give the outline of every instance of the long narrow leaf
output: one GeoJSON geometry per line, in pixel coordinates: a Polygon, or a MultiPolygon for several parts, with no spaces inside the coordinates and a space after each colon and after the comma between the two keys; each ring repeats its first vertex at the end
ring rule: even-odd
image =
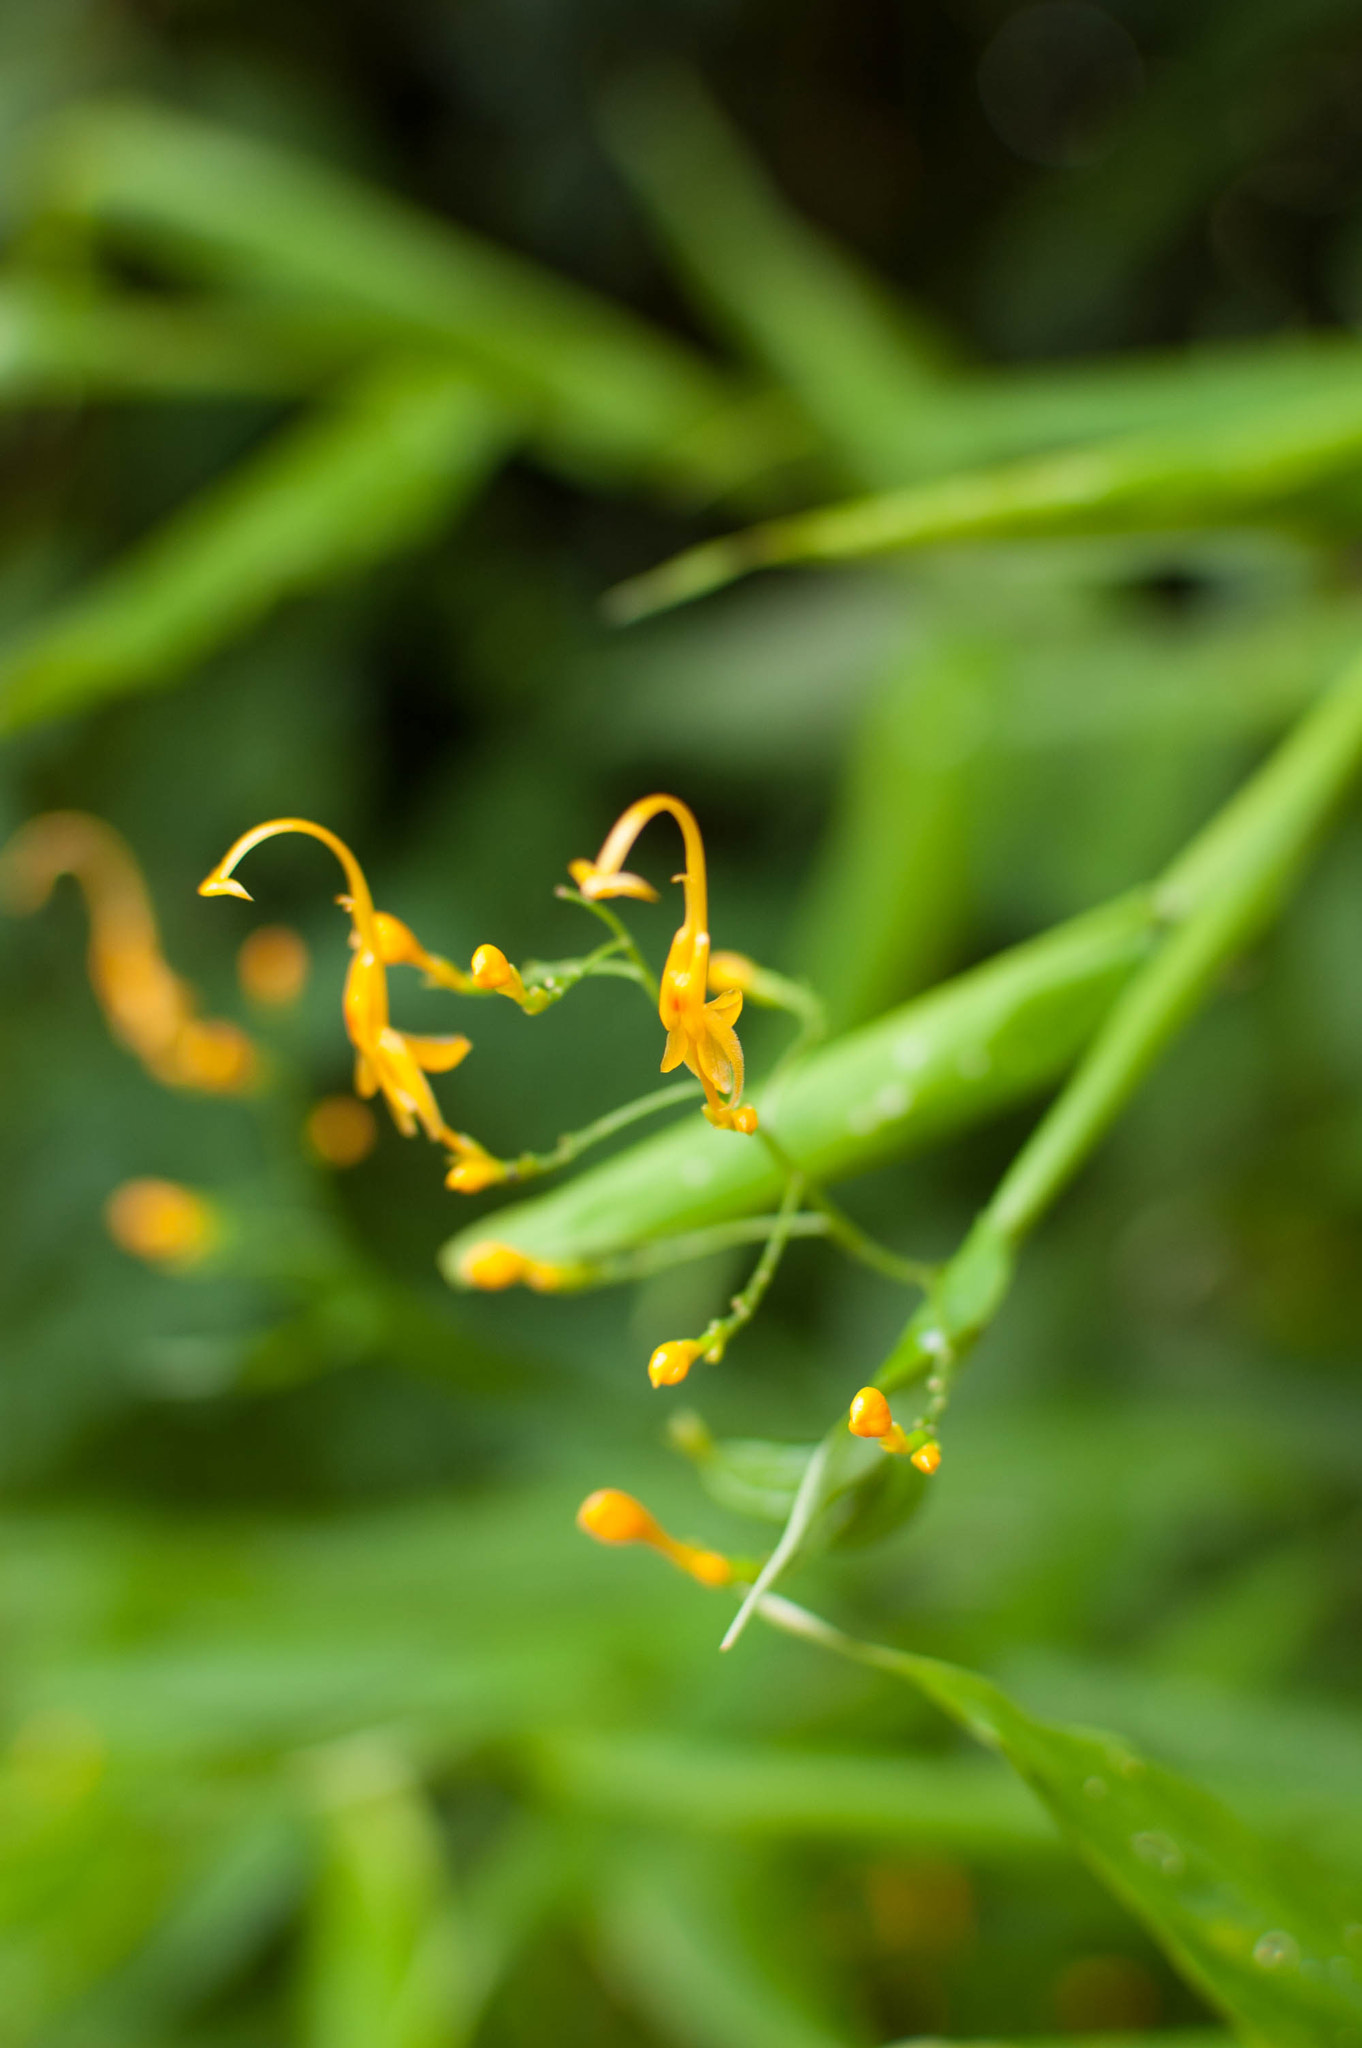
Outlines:
{"type": "Polygon", "coordinates": [[[0,734],[139,688],[171,678],[253,624],[284,598],[319,586],[408,545],[475,491],[508,442],[507,415],[461,375],[440,367],[416,366],[379,370],[350,389],[338,404],[287,429],[77,596],[34,625],[0,656],[0,734]]]}
{"type": "Polygon", "coordinates": [[[741,394],[697,355],[628,313],[449,222],[430,219],[354,178],[266,141],[149,105],[99,102],[67,113],[41,138],[32,186],[39,206],[56,213],[100,222],[124,240],[244,285],[309,297],[372,320],[377,338],[405,345],[443,343],[534,422],[563,458],[588,469],[653,471],[705,492],[728,487],[788,457],[792,444],[788,426],[766,409],[734,408],[741,394]]]}

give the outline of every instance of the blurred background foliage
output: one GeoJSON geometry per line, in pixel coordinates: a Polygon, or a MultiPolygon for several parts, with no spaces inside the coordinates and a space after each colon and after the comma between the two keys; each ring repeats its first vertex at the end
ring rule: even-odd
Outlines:
{"type": "MultiPolygon", "coordinates": [[[[557,2041],[788,2048],[909,2038],[1180,2037],[1216,2024],[1138,1923],[1071,1858],[1031,1794],[901,1687],[757,1630],[721,1661],[717,1603],[641,1556],[595,1551],[570,1526],[587,1487],[625,1483],[703,1542],[753,1542],[678,1471],[642,1364],[654,1342],[704,1321],[743,1268],[720,1260],[576,1300],[452,1298],[435,1276],[434,1249],[469,1214],[393,1130],[345,1173],[308,1152],[305,1116],[350,1081],[337,1001],[346,948],[324,855],[294,840],[254,857],[258,912],[198,902],[193,887],[240,829],[280,811],[322,818],[361,852],[380,902],[455,960],[484,940],[554,958],[584,943],[551,887],[642,789],[677,788],[708,831],[716,939],[815,981],[841,1029],[1158,871],[1359,643],[1356,426],[1362,383],[1362,16],[1350,0],[731,2],[707,0],[46,0],[0,18],[0,465],[0,836],[54,806],[109,819],[146,867],[172,965],[261,1043],[271,1085],[247,1099],[165,1090],[109,1039],[84,975],[85,915],[68,884],[41,916],[0,922],[2,1150],[0,2041],[8,2048],[402,2048],[557,2041]],[[1284,506],[1212,509],[1189,530],[999,543],[764,579],[624,631],[603,622],[601,593],[684,546],[762,516],[1139,431],[1254,430],[1305,403],[1344,423],[1284,506]],[[213,1203],[220,1247],[193,1272],[139,1264],[105,1234],[110,1191],[146,1174],[187,1182],[213,1203]],[[240,939],[278,921],[305,935],[314,971],[292,1007],[253,1005],[233,976],[240,939]]],[[[1282,926],[1169,1058],[1040,1239],[962,1389],[929,1509],[898,1542],[818,1574],[826,1601],[878,1636],[989,1670],[1043,1714],[1115,1726],[1226,1796],[1266,1836],[1362,1880],[1356,1337],[1362,1293],[1362,830],[1337,831],[1282,926]]],[[[402,988],[401,1021],[476,1039],[441,1101],[498,1152],[540,1145],[653,1083],[657,1035],[614,983],[592,983],[541,1020],[402,988]]],[[[696,1396],[715,1430],[807,1441],[885,1352],[901,1316],[893,1290],[813,1244],[793,1251],[760,1321],[696,1396]]],[[[948,1251],[1029,1125],[1019,1116],[856,1184],[856,1214],[920,1253],[948,1251]]],[[[745,1033],[758,1070],[781,1040],[760,1018],[745,1033]]]]}

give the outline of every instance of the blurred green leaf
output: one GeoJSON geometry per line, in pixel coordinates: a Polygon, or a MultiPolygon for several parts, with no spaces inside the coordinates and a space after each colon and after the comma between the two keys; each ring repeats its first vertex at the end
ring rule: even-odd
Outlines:
{"type": "Polygon", "coordinates": [[[442,341],[519,413],[527,411],[539,435],[569,467],[608,474],[643,471],[707,494],[745,482],[799,446],[777,409],[747,405],[727,381],[684,346],[613,305],[445,221],[432,221],[351,177],[268,142],[159,107],[105,102],[67,111],[36,142],[31,196],[42,213],[100,222],[125,242],[163,251],[223,279],[328,301],[341,319],[366,314],[378,339],[410,349],[442,341]]]}
{"type": "Polygon", "coordinates": [[[289,396],[312,387],[350,361],[368,341],[364,335],[348,336],[340,322],[309,316],[305,309],[280,309],[263,305],[173,304],[147,294],[93,292],[18,273],[0,283],[0,396],[6,403],[67,403],[98,398],[266,395],[289,396]]]}
{"type": "Polygon", "coordinates": [[[281,600],[343,576],[410,544],[472,494],[504,451],[510,430],[506,416],[460,374],[437,366],[384,367],[350,389],[332,407],[289,428],[196,500],[126,558],[0,652],[0,733],[69,713],[146,684],[166,681],[260,619],[281,600]]]}
{"type": "Polygon", "coordinates": [[[615,92],[607,104],[608,130],[627,172],[703,302],[790,391],[814,425],[822,430],[844,476],[868,483],[904,482],[918,471],[939,383],[942,351],[922,320],[859,270],[851,258],[790,213],[694,78],[676,71],[641,76],[615,92]]]}
{"type": "Polygon", "coordinates": [[[826,991],[832,1028],[844,1030],[877,1015],[914,988],[928,984],[948,965],[968,919],[971,883],[969,849],[980,752],[994,722],[990,717],[998,658],[988,643],[927,633],[887,673],[855,731],[832,825],[814,870],[797,959],[815,988],[826,991]]]}
{"type": "Polygon", "coordinates": [[[1155,529],[1292,515],[1292,503],[1312,487],[1355,471],[1362,456],[1361,358],[1352,362],[1343,387],[1284,402],[1269,412],[1213,418],[1177,432],[1151,430],[989,469],[972,470],[904,490],[799,514],[701,545],[617,588],[610,596],[612,615],[624,622],[705,594],[758,569],[792,563],[840,561],[974,540],[1155,529]]]}
{"type": "Polygon", "coordinates": [[[1047,1856],[1058,1844],[1049,1822],[1024,1790],[976,1760],[937,1756],[900,1757],[725,1744],[672,1734],[618,1730],[537,1736],[530,1751],[536,1778],[550,1797],[622,1821],[725,1834],[895,1841],[927,1849],[945,1849],[990,1863],[1047,1856]]]}
{"type": "Polygon", "coordinates": [[[600,1902],[601,1933],[610,1974],[665,2038],[688,2048],[845,2048],[853,2033],[833,2026],[818,2010],[815,1996],[769,1953],[757,1953],[750,1919],[732,1899],[731,1866],[708,1856],[688,1855],[658,1840],[622,1863],[600,1902]]]}
{"type": "Polygon", "coordinates": [[[457,2023],[465,1993],[460,1925],[433,1817],[396,1747],[376,1735],[358,1736],[309,1760],[317,1783],[320,1868],[310,1907],[307,1954],[302,1983],[302,2038],[309,2048],[445,2048],[461,2034],[457,2023]]]}

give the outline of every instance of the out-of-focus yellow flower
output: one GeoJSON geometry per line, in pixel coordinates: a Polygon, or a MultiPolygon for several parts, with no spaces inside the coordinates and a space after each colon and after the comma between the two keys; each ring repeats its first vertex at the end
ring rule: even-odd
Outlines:
{"type": "Polygon", "coordinates": [[[88,975],[111,1032],[162,1084],[219,1093],[241,1092],[251,1086],[259,1070],[255,1047],[236,1024],[197,1016],[193,990],[175,974],[163,956],[155,917],[143,877],[125,841],[104,821],[80,812],[50,812],[32,820],[13,837],[0,856],[0,886],[10,907],[21,914],[36,911],[46,903],[58,878],[67,873],[78,882],[86,901],[90,927],[88,975]]]}
{"type": "Polygon", "coordinates": [[[705,856],[701,834],[690,807],[672,796],[658,794],[637,801],[617,820],[594,861],[576,860],[568,869],[582,895],[593,901],[622,896],[654,901],[657,893],[644,879],[623,870],[623,863],[640,831],[656,816],[668,812],[680,826],[685,848],[686,867],[678,879],[684,886],[684,920],[673,939],[660,983],[659,1015],[668,1035],[660,1070],[667,1073],[684,1064],[699,1078],[706,1095],[704,1114],[716,1126],[751,1134],[757,1127],[756,1109],[741,1103],[744,1074],[743,1054],[734,1026],[742,1008],[742,989],[730,986],[707,1003],[705,999],[710,959],[705,856]]]}
{"type": "Polygon", "coordinates": [[[754,980],[762,972],[748,956],[731,950],[711,952],[708,964],[707,981],[710,991],[718,993],[736,989],[744,994],[751,993],[754,980]]]}
{"type": "Polygon", "coordinates": [[[701,1352],[701,1345],[694,1340],[678,1339],[665,1342],[656,1348],[649,1359],[648,1376],[654,1388],[679,1384],[686,1378],[692,1365],[701,1352]]]}
{"type": "Polygon", "coordinates": [[[848,1426],[851,1432],[863,1438],[879,1441],[881,1449],[892,1454],[908,1456],[912,1464],[927,1477],[939,1470],[942,1455],[939,1443],[929,1430],[920,1429],[907,1434],[893,1419],[888,1401],[880,1389],[870,1386],[860,1390],[851,1402],[848,1426]]]}
{"type": "Polygon", "coordinates": [[[400,1132],[409,1137],[420,1127],[428,1138],[447,1147],[458,1158],[481,1154],[480,1146],[446,1125],[426,1076],[454,1069],[472,1048],[464,1035],[429,1037],[399,1031],[390,1024],[386,968],[398,964],[417,966],[439,985],[465,990],[469,980],[454,965],[427,951],[401,920],[376,910],[362,869],[348,846],[327,828],[301,818],[282,818],[264,822],[241,836],[198,888],[202,896],[232,895],[252,900],[232,872],[246,853],[265,840],[288,832],[317,838],[335,854],[346,876],[349,891],[336,900],[351,915],[353,956],[347,975],[343,999],[345,1027],[356,1052],[354,1089],[364,1099],[381,1091],[400,1132]]]}
{"type": "Polygon", "coordinates": [[[200,1262],[211,1250],[220,1232],[215,1210],[202,1196],[180,1183],[154,1178],[139,1178],[125,1182],[113,1191],[105,1206],[105,1225],[118,1248],[152,1265],[188,1267],[200,1262]]]}
{"type": "Polygon", "coordinates": [[[571,1266],[536,1260],[500,1240],[484,1239],[469,1247],[461,1256],[458,1264],[457,1277],[464,1286],[482,1291],[502,1291],[514,1285],[523,1284],[538,1292],[561,1292],[578,1283],[578,1271],[571,1266]]]}
{"type": "Polygon", "coordinates": [[[578,1527],[599,1541],[608,1544],[644,1543],[705,1586],[721,1587],[731,1583],[734,1576],[731,1560],[716,1552],[679,1542],[667,1534],[653,1516],[634,1497],[615,1489],[602,1489],[590,1494],[577,1513],[578,1527]]]}
{"type": "Polygon", "coordinates": [[[316,1103],[306,1119],[305,1132],[312,1149],[324,1164],[342,1170],[358,1165],[373,1151],[378,1139],[378,1125],[368,1105],[349,1095],[331,1095],[316,1103]]]}
{"type": "Polygon", "coordinates": [[[250,1000],[267,1007],[286,1007],[297,1001],[305,988],[310,968],[310,951],[300,935],[286,925],[260,926],[243,941],[237,955],[238,978],[243,992],[250,1000]]]}

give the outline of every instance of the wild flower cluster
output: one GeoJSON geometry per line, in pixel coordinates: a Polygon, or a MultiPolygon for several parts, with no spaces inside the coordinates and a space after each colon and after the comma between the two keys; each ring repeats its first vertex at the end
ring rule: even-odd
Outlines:
{"type": "MultiPolygon", "coordinates": [[[[762,1248],[747,1283],[698,1334],[671,1338],[655,1346],[646,1369],[655,1389],[676,1387],[699,1359],[715,1365],[760,1308],[791,1237],[825,1235],[852,1257],[907,1285],[930,1289],[935,1274],[868,1238],[801,1167],[744,1095],[746,1063],[736,1029],[745,999],[792,1014],[800,1027],[780,1066],[807,1052],[823,1031],[821,1006],[809,990],[735,952],[711,950],[705,846],[694,814],[681,799],[657,793],[634,802],[615,822],[594,859],[573,859],[560,897],[588,911],[607,928],[605,941],[584,956],[516,966],[496,944],[481,944],[466,970],[427,948],[400,918],[376,907],[362,866],[348,845],[328,828],[298,816],[268,820],[242,834],[199,886],[200,896],[252,899],[235,872],[251,850],[281,834],[303,834],[326,845],[342,868],[351,955],[341,999],[344,1027],[354,1053],[353,1097],[330,1097],[312,1106],[304,1131],[314,1155],[334,1167],[354,1164],[371,1150],[376,1134],[369,1102],[380,1095],[399,1131],[440,1148],[446,1187],[465,1196],[543,1176],[645,1117],[696,1097],[710,1126],[765,1148],[778,1172],[782,1195],[774,1214],[647,1247],[648,1271],[731,1244],[757,1242],[762,1248]],[[447,1121],[430,1080],[460,1067],[473,1047],[465,1034],[420,1035],[391,1021],[389,969],[415,968],[427,986],[463,997],[504,996],[530,1017],[540,1014],[586,979],[610,977],[635,983],[655,1009],[666,1036],[660,1071],[691,1076],[624,1104],[542,1152],[503,1158],[447,1121]],[[664,814],[681,830],[683,913],[658,978],[611,902],[658,900],[654,888],[624,866],[641,832],[664,814]]],[[[89,976],[112,1032],[159,1082],[178,1087],[244,1092],[266,1085],[268,1064],[239,1025],[199,1017],[192,992],[166,963],[145,884],[129,849],[106,823],[76,813],[53,813],[30,822],[0,855],[0,883],[13,910],[37,910],[61,874],[72,874],[84,892],[90,923],[89,976]]],[[[186,1267],[210,1258],[222,1232],[214,1205],[198,1192],[169,1181],[142,1178],[116,1188],[105,1211],[109,1232],[125,1251],[157,1265],[186,1267]]],[[[580,1527],[605,1543],[643,1542],[708,1587],[754,1581],[762,1565],[676,1541],[629,1495],[610,1488],[593,1494],[579,1512],[580,1527]]],[[[848,1430],[910,1468],[914,1487],[937,1470],[941,1455],[935,1427],[945,1404],[946,1381],[930,1380],[928,1408],[903,1426],[878,1387],[862,1388],[850,1403],[848,1430]]],[[[624,1276],[606,1264],[546,1262],[488,1233],[461,1253],[458,1277],[467,1286],[492,1292],[519,1283],[549,1294],[624,1276]]],[[[286,927],[264,927],[250,934],[237,955],[241,986],[256,1005],[286,1005],[297,999],[310,971],[306,946],[286,927]]],[[[701,1464],[716,1452],[697,1417],[677,1417],[672,1439],[701,1464]]]]}

